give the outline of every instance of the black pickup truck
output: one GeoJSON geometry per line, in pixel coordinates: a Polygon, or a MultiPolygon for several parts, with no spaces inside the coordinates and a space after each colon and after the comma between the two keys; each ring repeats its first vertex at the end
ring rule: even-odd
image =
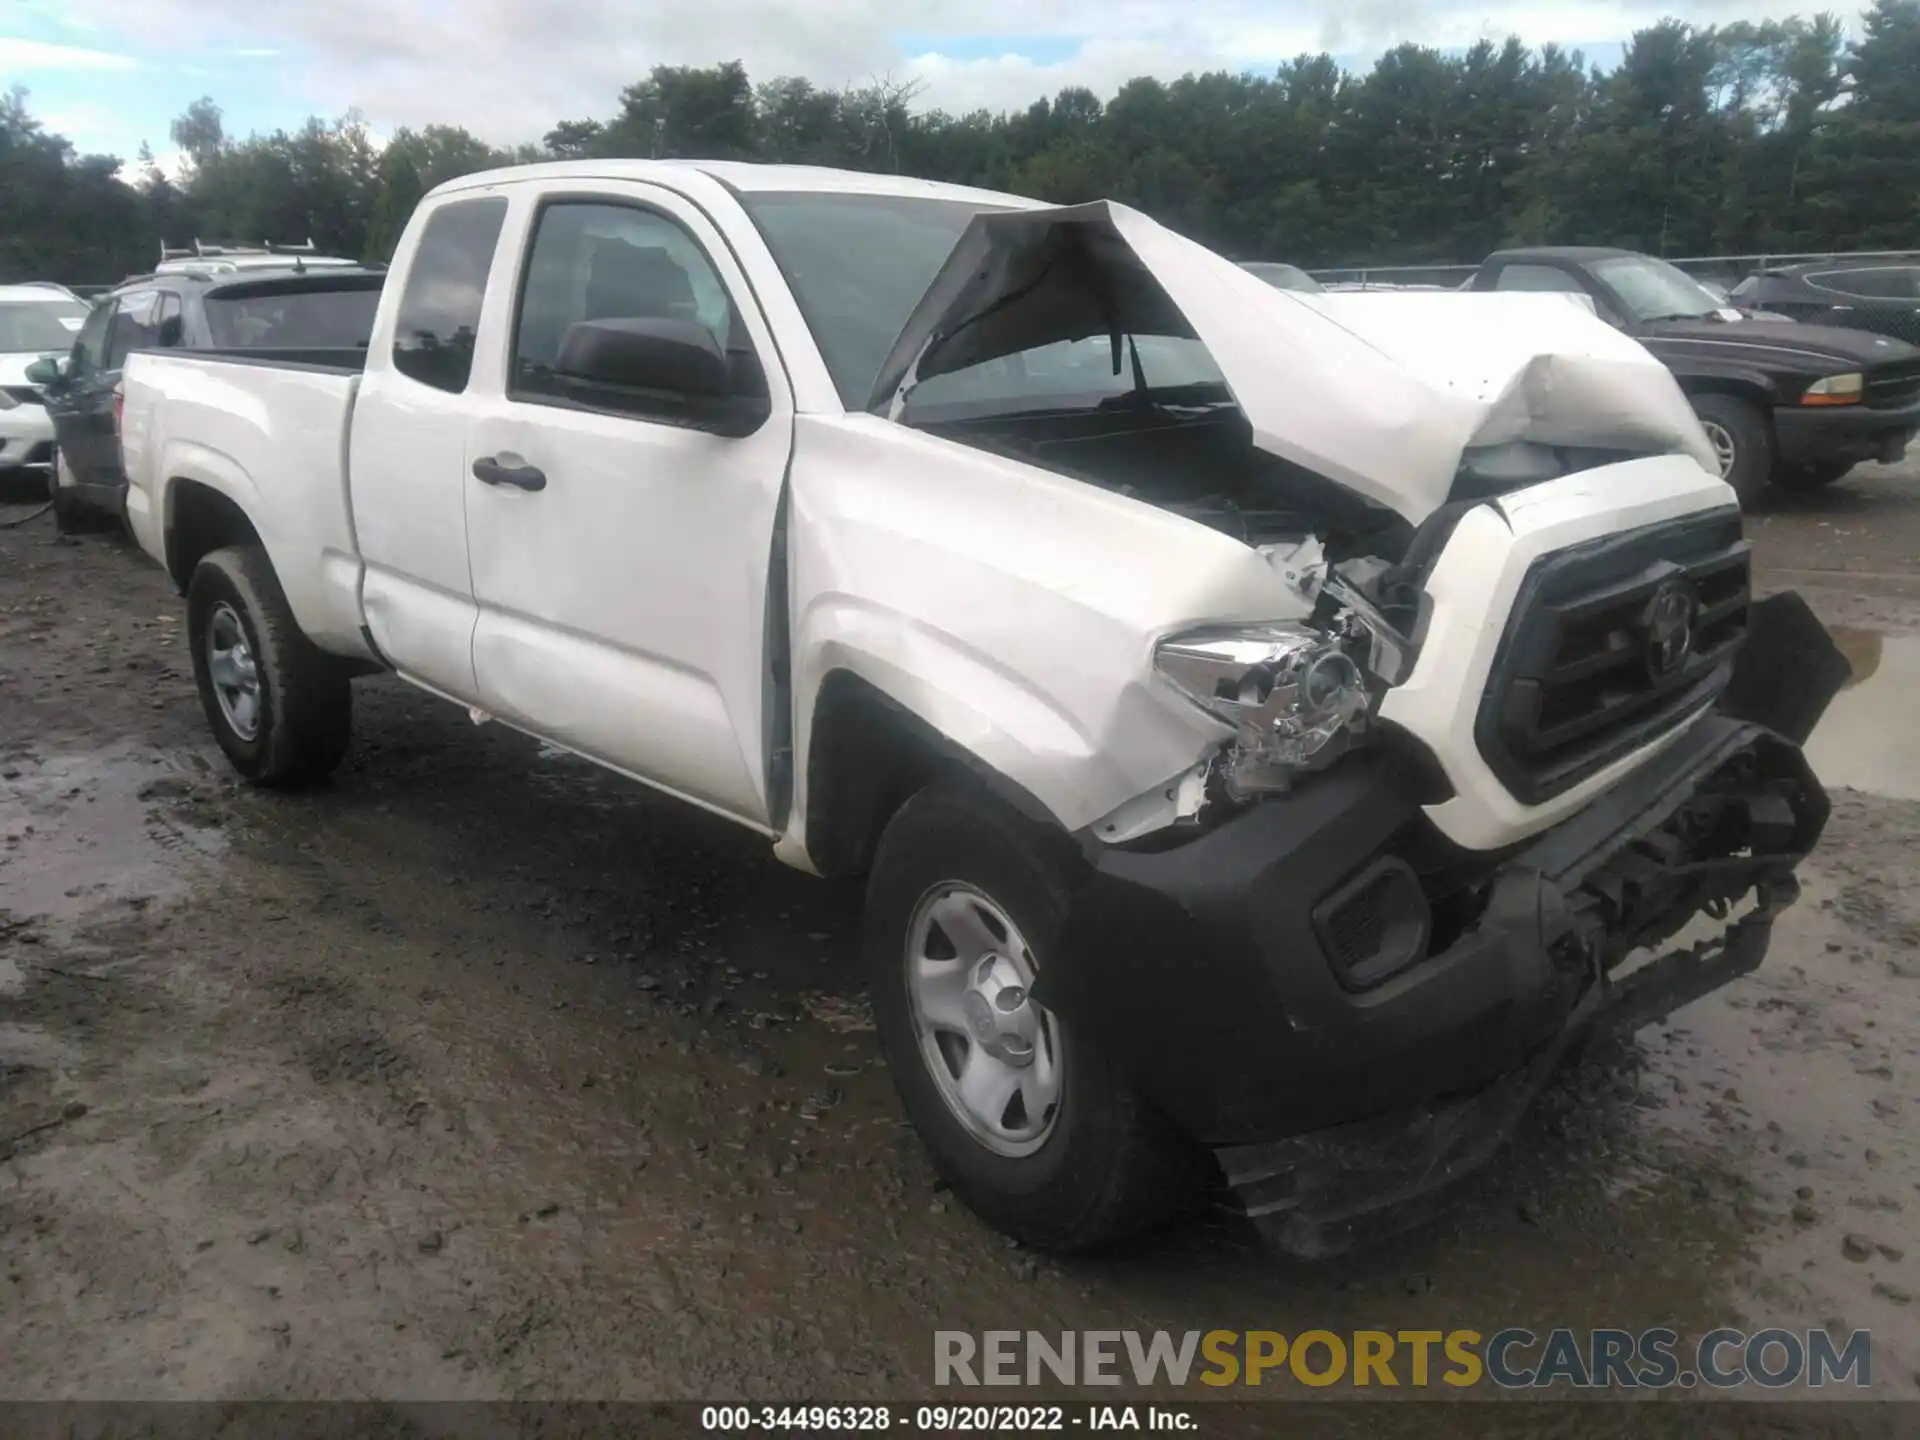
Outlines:
{"type": "Polygon", "coordinates": [[[1796,491],[1828,485],[1865,460],[1896,461],[1920,429],[1920,350],[1901,341],[1853,329],[1755,318],[1728,306],[1687,274],[1667,262],[1630,250],[1598,247],[1541,247],[1498,251],[1485,260],[1468,285],[1475,290],[1562,291],[1589,297],[1599,315],[1635,338],[1671,369],[1690,399],[1720,457],[1722,474],[1746,501],[1771,484],[1796,491]]]}

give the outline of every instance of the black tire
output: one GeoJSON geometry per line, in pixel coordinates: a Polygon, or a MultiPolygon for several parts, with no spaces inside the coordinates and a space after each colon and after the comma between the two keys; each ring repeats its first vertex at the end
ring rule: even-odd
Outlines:
{"type": "Polygon", "coordinates": [[[1785,468],[1774,478],[1781,488],[1793,493],[1812,493],[1832,485],[1850,473],[1854,467],[1851,463],[1830,463],[1785,468]]]}
{"type": "Polygon", "coordinates": [[[266,788],[296,788],[318,782],[338,766],[349,744],[351,727],[351,683],[340,663],[317,649],[299,630],[265,553],[258,545],[215,550],[198,562],[188,589],[188,636],[195,678],[209,724],[229,761],[248,781],[266,788]],[[212,683],[208,639],[214,618],[224,608],[238,618],[260,682],[252,736],[242,733],[224,709],[212,683]]]}
{"type": "Polygon", "coordinates": [[[1716,428],[1733,446],[1732,464],[1723,476],[1744,504],[1756,499],[1764,492],[1772,477],[1774,466],[1774,438],[1768,417],[1753,403],[1735,396],[1709,393],[1691,396],[1691,401],[1696,414],[1712,435],[1716,428]]]}
{"type": "Polygon", "coordinates": [[[881,839],[867,888],[865,941],[877,1028],[905,1109],[930,1152],[934,1166],[959,1197],[987,1222],[1035,1248],[1060,1252],[1089,1251],[1150,1229],[1171,1214],[1185,1194],[1190,1172],[1186,1147],[1174,1129],[1086,1041],[1047,1016],[1062,1063],[1061,1093],[1051,1130],[1031,1154],[1015,1157],[995,1152],[971,1133],[945,1099],[923,1051],[906,978],[909,926],[922,898],[945,882],[964,882],[1000,906],[1024,938],[1038,973],[1068,918],[1072,856],[1049,834],[969,784],[945,781],[916,794],[892,818],[881,839]]]}

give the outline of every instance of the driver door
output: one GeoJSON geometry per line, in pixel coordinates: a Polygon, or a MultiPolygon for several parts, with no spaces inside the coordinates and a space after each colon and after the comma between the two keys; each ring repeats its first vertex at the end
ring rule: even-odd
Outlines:
{"type": "Polygon", "coordinates": [[[601,183],[588,192],[547,193],[517,213],[527,263],[497,271],[487,309],[515,319],[503,347],[490,346],[469,439],[465,510],[477,620],[471,652],[481,705],[531,731],[673,793],[764,829],[770,822],[767,754],[776,695],[769,681],[768,588],[775,522],[792,442],[793,401],[767,327],[725,241],[695,205],[655,186],[601,183]],[[771,411],[750,435],[725,436],[632,397],[569,394],[554,378],[555,357],[569,327],[590,320],[678,318],[705,326],[739,371],[763,374],[771,411]]]}

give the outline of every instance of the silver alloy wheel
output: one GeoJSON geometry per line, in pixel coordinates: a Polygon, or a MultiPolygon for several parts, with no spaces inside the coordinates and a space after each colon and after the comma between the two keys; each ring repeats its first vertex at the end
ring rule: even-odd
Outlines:
{"type": "Polygon", "coordinates": [[[1032,1154],[1050,1137],[1059,1112],[1064,1067],[1057,1021],[1029,997],[1036,970],[1029,948],[1007,913],[983,892],[962,882],[948,881],[932,886],[916,904],[908,924],[904,959],[908,996],[924,1062],[948,1107],[975,1140],[992,1152],[1012,1159],[1032,1154]]]}
{"type": "Polygon", "coordinates": [[[1711,420],[1703,420],[1702,425],[1713,447],[1719,464],[1720,475],[1724,480],[1733,468],[1736,458],[1736,448],[1733,436],[1723,425],[1711,420]]]}
{"type": "Polygon", "coordinates": [[[223,601],[214,607],[208,624],[206,645],[209,679],[223,717],[240,740],[253,741],[258,734],[262,704],[262,689],[254,656],[238,613],[223,601]]]}

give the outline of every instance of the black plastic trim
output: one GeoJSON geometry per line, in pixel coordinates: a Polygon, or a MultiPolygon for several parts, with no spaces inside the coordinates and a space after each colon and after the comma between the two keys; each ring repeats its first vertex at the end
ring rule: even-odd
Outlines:
{"type": "MultiPolygon", "coordinates": [[[[1534,562],[1519,587],[1486,684],[1475,726],[1476,746],[1496,777],[1524,805],[1542,804],[1706,709],[1729,682],[1744,634],[1744,616],[1750,600],[1750,576],[1744,575],[1737,604],[1721,606],[1716,619],[1731,635],[1688,662],[1675,675],[1622,704],[1623,722],[1596,729],[1590,738],[1575,732],[1559,743],[1570,748],[1560,755],[1528,754],[1538,729],[1525,717],[1538,714],[1541,686],[1557,678],[1553,666],[1561,621],[1579,611],[1656,584],[1663,575],[1694,578],[1749,564],[1738,508],[1729,507],[1682,519],[1657,523],[1551,553],[1534,562]]],[[[1573,719],[1568,727],[1592,723],[1573,719]]]]}

